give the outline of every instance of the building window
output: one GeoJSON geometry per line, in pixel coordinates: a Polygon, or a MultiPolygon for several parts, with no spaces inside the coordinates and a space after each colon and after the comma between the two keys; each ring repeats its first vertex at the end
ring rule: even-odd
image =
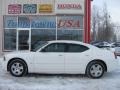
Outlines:
{"type": "Polygon", "coordinates": [[[16,35],[17,21],[17,17],[15,16],[4,16],[4,50],[16,50],[16,35]]]}
{"type": "Polygon", "coordinates": [[[82,41],[83,39],[83,30],[71,30],[67,29],[69,30],[58,30],[57,33],[57,39],[60,40],[71,40],[82,41]]]}
{"type": "Polygon", "coordinates": [[[29,17],[25,16],[19,16],[18,19],[18,28],[30,28],[30,21],[29,17]]]}
{"type": "Polygon", "coordinates": [[[16,44],[19,44],[20,39],[19,34],[20,36],[20,32],[18,32],[17,28],[24,30],[23,32],[28,29],[31,30],[28,36],[32,36],[27,38],[30,38],[27,40],[31,40],[29,44],[29,48],[31,45],[31,49],[34,49],[35,44],[39,45],[40,44],[43,42],[53,40],[72,40],[83,41],[83,29],[84,31],[83,24],[83,16],[71,16],[67,15],[61,16],[26,16],[20,15],[22,16],[4,16],[4,50],[19,50],[19,46],[21,46],[16,44]]]}
{"type": "Polygon", "coordinates": [[[57,21],[57,39],[60,40],[75,40],[82,41],[83,40],[82,36],[83,38],[83,16],[58,16],[57,21]]]}
{"type": "Polygon", "coordinates": [[[16,30],[14,29],[5,29],[4,36],[5,34],[4,41],[4,50],[16,50],[16,30]]]}
{"type": "Polygon", "coordinates": [[[56,29],[32,29],[31,34],[31,47],[32,51],[35,47],[33,46],[37,46],[45,42],[46,41],[55,40],[56,38],[56,29]]]}
{"type": "Polygon", "coordinates": [[[4,28],[17,28],[17,17],[15,16],[4,16],[4,28]]]}
{"type": "Polygon", "coordinates": [[[46,41],[55,40],[56,38],[56,17],[54,16],[33,16],[31,19],[31,49],[34,49],[36,47],[33,47],[41,44],[45,42],[46,41]]]}

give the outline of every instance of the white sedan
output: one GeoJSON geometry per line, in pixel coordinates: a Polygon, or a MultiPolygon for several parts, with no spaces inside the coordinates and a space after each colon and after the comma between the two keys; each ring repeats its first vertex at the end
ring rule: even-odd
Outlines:
{"type": "Polygon", "coordinates": [[[13,52],[5,55],[3,61],[3,68],[7,71],[8,71],[14,76],[19,77],[27,74],[28,73],[34,73],[59,74],[86,74],[88,77],[93,78],[99,78],[103,76],[104,72],[108,72],[114,70],[117,66],[118,61],[117,61],[116,57],[113,53],[106,50],[102,50],[94,46],[80,42],[76,41],[60,40],[56,41],[48,41],[47,43],[43,44],[38,47],[33,51],[29,51],[25,52],[26,51],[13,52]]]}

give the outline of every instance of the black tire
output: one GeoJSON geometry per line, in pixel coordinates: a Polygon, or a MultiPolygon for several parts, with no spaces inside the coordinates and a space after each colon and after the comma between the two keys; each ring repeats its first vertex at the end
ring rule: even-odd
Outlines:
{"type": "Polygon", "coordinates": [[[27,66],[25,62],[19,59],[14,59],[16,60],[11,61],[8,67],[9,67],[10,74],[17,77],[20,77],[27,74],[28,71],[27,66]]]}
{"type": "Polygon", "coordinates": [[[105,71],[105,67],[103,63],[99,61],[93,61],[89,63],[86,69],[86,75],[90,78],[97,79],[102,77],[105,71]]]}

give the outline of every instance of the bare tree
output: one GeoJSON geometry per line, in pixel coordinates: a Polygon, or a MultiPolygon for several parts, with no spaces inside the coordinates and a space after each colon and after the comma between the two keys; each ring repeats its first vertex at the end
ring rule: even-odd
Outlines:
{"type": "Polygon", "coordinates": [[[97,38],[97,32],[100,20],[99,9],[95,6],[93,6],[92,15],[92,31],[93,29],[92,38],[95,42],[97,38]]]}
{"type": "Polygon", "coordinates": [[[103,9],[99,10],[101,9],[99,9],[95,6],[93,7],[92,18],[92,24],[93,36],[93,40],[96,41],[112,41],[112,40],[114,36],[113,24],[111,20],[109,12],[108,12],[106,4],[105,3],[103,9]]]}
{"type": "Polygon", "coordinates": [[[103,40],[106,41],[111,41],[111,37],[112,38],[114,33],[113,29],[113,25],[111,21],[110,14],[108,13],[107,6],[108,5],[104,4],[103,13],[103,26],[102,24],[103,28],[103,33],[104,31],[103,35],[104,33],[103,38],[103,40]]]}

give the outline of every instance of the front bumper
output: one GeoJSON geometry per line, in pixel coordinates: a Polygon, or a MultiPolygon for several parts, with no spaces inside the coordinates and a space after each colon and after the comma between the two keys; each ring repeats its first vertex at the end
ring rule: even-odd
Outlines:
{"type": "Polygon", "coordinates": [[[7,71],[7,61],[4,56],[2,59],[1,57],[1,65],[3,70],[7,71]]]}

